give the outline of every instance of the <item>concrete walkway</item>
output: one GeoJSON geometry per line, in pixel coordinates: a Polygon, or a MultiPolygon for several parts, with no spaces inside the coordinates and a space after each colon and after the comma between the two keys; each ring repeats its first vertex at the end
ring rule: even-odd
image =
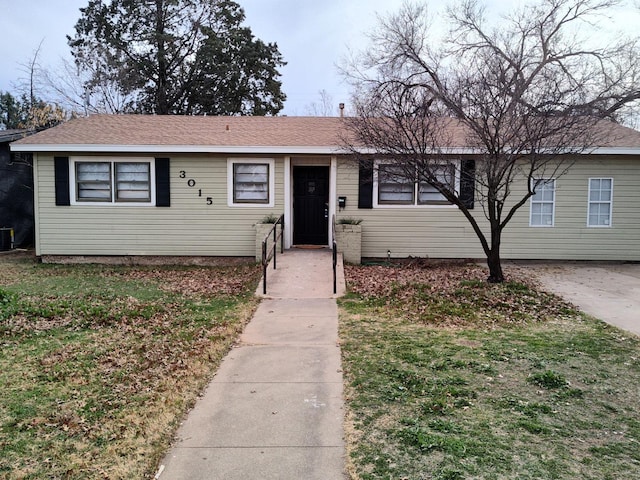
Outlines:
{"type": "MultiPolygon", "coordinates": [[[[278,257],[278,270],[268,270],[268,293],[241,337],[240,342],[225,358],[217,374],[178,432],[175,444],[163,461],[156,478],[163,480],[220,480],[287,479],[323,480],[344,478],[343,408],[341,363],[338,342],[338,315],[333,291],[331,250],[301,250],[293,249],[278,257]]],[[[344,276],[340,265],[340,292],[344,292],[344,276]]]]}
{"type": "Polygon", "coordinates": [[[591,262],[537,262],[533,263],[513,262],[514,264],[525,268],[532,272],[546,289],[562,297],[575,305],[588,314],[627,331],[640,335],[640,264],[603,263],[591,262]]]}

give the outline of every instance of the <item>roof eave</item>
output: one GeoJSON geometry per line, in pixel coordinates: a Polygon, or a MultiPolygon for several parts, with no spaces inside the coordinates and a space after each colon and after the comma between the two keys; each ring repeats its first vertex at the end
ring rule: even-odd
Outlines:
{"type": "Polygon", "coordinates": [[[22,139],[32,133],[26,133],[29,131],[25,131],[25,132],[6,134],[2,134],[0,131],[0,143],[4,143],[11,142],[22,139]]]}
{"type": "MultiPolygon", "coordinates": [[[[578,148],[566,148],[564,152],[553,151],[553,153],[562,153],[580,155],[640,155],[640,147],[595,147],[586,149],[578,148]]],[[[483,150],[466,147],[448,147],[435,150],[429,153],[435,154],[436,153],[441,154],[462,156],[467,155],[483,155],[483,150]]],[[[362,148],[357,151],[364,155],[375,155],[381,153],[371,148],[362,148]]]]}
{"type": "MultiPolygon", "coordinates": [[[[337,155],[351,153],[347,149],[336,146],[231,146],[209,145],[114,145],[92,144],[43,144],[13,143],[9,145],[13,152],[47,152],[54,153],[58,152],[81,153],[205,153],[238,154],[297,155],[337,155]]],[[[640,147],[596,147],[584,152],[584,154],[611,155],[640,155],[640,147]]],[[[457,147],[453,148],[441,149],[440,153],[452,155],[477,155],[482,153],[479,149],[457,147]]],[[[361,154],[373,155],[380,153],[370,148],[359,149],[361,154]]],[[[575,152],[580,149],[567,149],[567,153],[575,152]]]]}
{"type": "Polygon", "coordinates": [[[640,155],[640,147],[598,147],[587,153],[595,154],[608,155],[640,155]]]}
{"type": "Polygon", "coordinates": [[[113,153],[213,153],[236,154],[280,154],[284,155],[307,154],[326,154],[333,155],[347,153],[342,149],[336,146],[228,146],[206,145],[114,145],[92,144],[38,144],[20,143],[11,145],[11,150],[17,152],[44,152],[113,153]]]}

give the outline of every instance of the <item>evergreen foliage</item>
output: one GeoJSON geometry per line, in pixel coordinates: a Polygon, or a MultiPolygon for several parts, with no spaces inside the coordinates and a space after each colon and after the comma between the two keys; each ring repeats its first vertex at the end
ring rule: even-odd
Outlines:
{"type": "Polygon", "coordinates": [[[254,37],[249,27],[243,26],[245,11],[233,0],[113,0],[109,2],[90,0],[89,5],[81,9],[82,15],[75,26],[76,34],[68,39],[77,68],[90,76],[85,85],[88,95],[107,86],[114,87],[127,99],[123,108],[125,112],[162,114],[275,115],[283,108],[285,96],[281,89],[279,68],[285,65],[276,43],[265,43],[254,37]]]}

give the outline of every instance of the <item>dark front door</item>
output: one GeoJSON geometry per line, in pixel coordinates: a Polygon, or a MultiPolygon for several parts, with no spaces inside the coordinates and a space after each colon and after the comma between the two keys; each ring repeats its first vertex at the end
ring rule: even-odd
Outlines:
{"type": "Polygon", "coordinates": [[[293,171],[294,196],[293,211],[293,240],[295,244],[328,245],[328,239],[329,167],[311,166],[297,166],[293,171]]]}

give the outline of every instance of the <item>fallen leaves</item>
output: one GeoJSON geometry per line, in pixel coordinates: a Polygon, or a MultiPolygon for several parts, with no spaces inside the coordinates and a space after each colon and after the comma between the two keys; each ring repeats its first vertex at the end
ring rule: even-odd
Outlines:
{"type": "Polygon", "coordinates": [[[537,291],[535,283],[523,275],[523,271],[506,271],[510,280],[499,285],[486,282],[486,270],[477,263],[415,261],[388,265],[361,266],[345,265],[345,274],[350,291],[379,305],[390,314],[399,314],[408,320],[457,328],[473,326],[496,327],[508,324],[512,325],[544,320],[548,318],[575,314],[570,305],[552,295],[537,291]]]}
{"type": "Polygon", "coordinates": [[[159,269],[134,269],[127,272],[124,276],[129,279],[144,280],[151,280],[158,283],[160,288],[166,291],[187,295],[204,295],[208,296],[217,295],[239,295],[247,292],[247,286],[254,280],[259,269],[256,265],[244,265],[231,268],[205,268],[201,267],[191,268],[169,269],[165,268],[159,269]]]}
{"type": "Polygon", "coordinates": [[[58,266],[13,263],[11,278],[0,274],[3,293],[0,308],[0,382],[5,388],[5,397],[0,403],[0,445],[0,472],[12,472],[9,478],[81,478],[144,478],[152,470],[175,425],[206,383],[254,310],[256,303],[249,294],[257,285],[260,269],[252,264],[226,267],[162,267],[58,266]],[[20,452],[21,442],[30,444],[29,456],[20,452]]]}

